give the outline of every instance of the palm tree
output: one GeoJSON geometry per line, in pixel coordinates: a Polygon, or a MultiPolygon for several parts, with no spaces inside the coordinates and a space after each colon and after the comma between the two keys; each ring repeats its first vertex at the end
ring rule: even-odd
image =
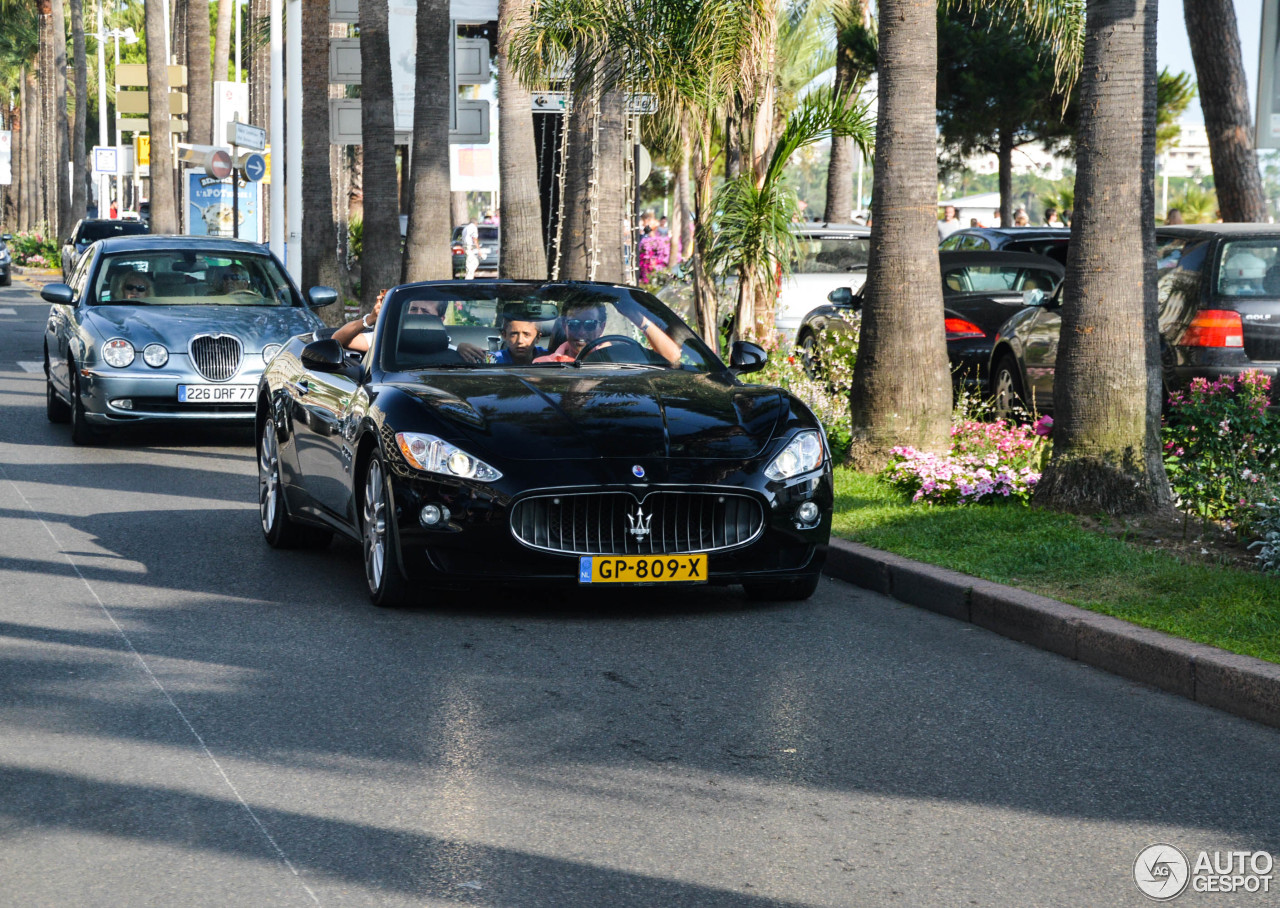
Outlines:
{"type": "Polygon", "coordinates": [[[1055,376],[1053,454],[1035,493],[1036,501],[1056,508],[1085,512],[1140,513],[1170,503],[1171,495],[1159,448],[1161,368],[1156,319],[1154,212],[1154,166],[1156,125],[1155,0],[1088,0],[1082,75],[1073,240],[1068,254],[1064,301],[1055,376]]]}
{"type": "Polygon", "coordinates": [[[415,71],[412,171],[409,186],[409,218],[405,259],[403,265],[405,281],[449,279],[452,275],[451,224],[439,214],[446,209],[450,200],[449,97],[437,87],[449,84],[448,54],[437,49],[446,48],[453,39],[449,0],[419,0],[416,16],[417,48],[415,71]]]}
{"type": "Polygon", "coordinates": [[[1184,0],[1183,8],[1192,55],[1201,94],[1204,117],[1215,181],[1223,220],[1229,222],[1262,222],[1267,216],[1265,197],[1253,142],[1252,119],[1233,0],[1184,0]]]}
{"type": "MultiPolygon", "coordinates": [[[[834,9],[834,19],[837,31],[837,44],[835,66],[835,86],[840,92],[850,87],[860,88],[869,75],[869,69],[875,66],[873,58],[867,66],[868,50],[874,55],[875,35],[867,27],[869,13],[866,0],[846,0],[834,9]]],[[[852,137],[833,137],[828,167],[827,193],[823,219],[830,223],[845,223],[850,219],[855,203],[853,197],[854,149],[852,137]]]]}
{"type": "Polygon", "coordinates": [[[209,6],[207,0],[188,0],[189,5],[185,32],[186,50],[188,109],[187,139],[194,144],[210,144],[214,141],[212,118],[213,92],[211,78],[209,6]]]}
{"type": "MultiPolygon", "coordinates": [[[[332,186],[330,166],[328,71],[329,25],[329,0],[302,0],[302,80],[303,102],[302,200],[305,229],[302,233],[302,287],[307,288],[317,285],[338,287],[337,237],[333,217],[332,186]]],[[[336,312],[320,311],[326,322],[337,323],[342,319],[341,306],[335,306],[336,312]]],[[[221,71],[225,77],[225,64],[221,71]]]]}
{"type": "Polygon", "coordinates": [[[937,185],[935,103],[937,3],[933,0],[881,0],[879,7],[879,84],[870,254],[864,290],[859,353],[853,377],[851,412],[854,431],[853,461],[861,467],[879,467],[894,446],[903,444],[934,451],[946,449],[950,438],[951,384],[943,329],[944,315],[939,280],[938,239],[935,208],[937,185]]]}
{"type": "Polygon", "coordinates": [[[226,81],[229,76],[231,45],[231,33],[233,22],[233,15],[239,15],[239,3],[232,0],[218,0],[218,9],[212,66],[212,80],[217,81],[226,81]]]}
{"type": "Polygon", "coordinates": [[[74,121],[70,142],[72,180],[70,204],[71,219],[82,216],[87,212],[86,157],[86,121],[88,105],[87,72],[87,61],[83,9],[83,0],[70,0],[74,64],[74,121]]]}
{"type": "Polygon", "coordinates": [[[362,311],[371,312],[380,290],[398,284],[401,274],[398,186],[394,137],[394,117],[388,28],[389,10],[385,0],[360,0],[361,110],[364,203],[363,208],[362,311]]]}
{"type": "Polygon", "coordinates": [[[168,4],[153,2],[147,4],[145,12],[150,143],[151,233],[172,234],[177,232],[178,222],[173,174],[174,164],[170,146],[169,83],[165,50],[165,18],[168,4]]]}
{"type": "Polygon", "coordinates": [[[499,0],[498,93],[503,105],[499,126],[499,171],[501,188],[499,276],[503,278],[545,279],[548,274],[546,250],[543,242],[541,199],[538,189],[537,160],[534,137],[530,91],[519,81],[506,51],[513,33],[528,23],[532,0],[499,0]]]}

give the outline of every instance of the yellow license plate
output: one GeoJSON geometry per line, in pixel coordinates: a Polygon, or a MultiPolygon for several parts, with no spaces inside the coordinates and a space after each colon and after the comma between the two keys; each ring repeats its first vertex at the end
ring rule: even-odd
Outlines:
{"type": "Polygon", "coordinates": [[[618,583],[645,584],[669,582],[707,582],[707,554],[635,556],[582,556],[580,560],[579,583],[618,583]]]}

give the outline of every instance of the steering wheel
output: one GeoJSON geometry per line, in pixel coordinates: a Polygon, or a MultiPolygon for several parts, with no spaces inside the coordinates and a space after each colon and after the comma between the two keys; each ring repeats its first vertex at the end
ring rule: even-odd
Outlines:
{"type": "Polygon", "coordinates": [[[649,358],[644,347],[632,338],[618,334],[606,334],[588,343],[577,356],[577,361],[582,362],[599,349],[609,344],[617,344],[633,348],[640,357],[640,362],[648,362],[649,358]]]}

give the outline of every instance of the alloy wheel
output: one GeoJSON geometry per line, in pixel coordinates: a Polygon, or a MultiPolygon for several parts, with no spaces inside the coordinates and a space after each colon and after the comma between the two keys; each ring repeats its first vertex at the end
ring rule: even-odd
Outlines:
{"type": "Polygon", "coordinates": [[[362,522],[364,542],[364,556],[367,582],[372,593],[376,593],[381,589],[387,565],[387,506],[384,476],[380,461],[375,457],[370,460],[366,476],[362,514],[362,522]]]}
{"type": "Polygon", "coordinates": [[[260,447],[259,470],[260,516],[263,531],[269,534],[274,529],[277,519],[277,498],[280,493],[279,458],[279,449],[274,422],[270,417],[264,424],[260,447]]]}

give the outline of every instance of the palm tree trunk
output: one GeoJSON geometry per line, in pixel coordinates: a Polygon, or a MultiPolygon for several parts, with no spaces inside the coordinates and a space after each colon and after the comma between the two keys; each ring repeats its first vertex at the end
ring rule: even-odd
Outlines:
{"type": "Polygon", "coordinates": [[[879,7],[879,104],[876,134],[872,231],[859,351],[850,395],[854,443],[850,458],[861,468],[879,468],[897,444],[940,453],[949,447],[952,392],[944,335],[936,215],[936,4],[930,0],[882,0],[879,7]]]}
{"type": "MultiPolygon", "coordinates": [[[[74,122],[70,143],[73,180],[71,187],[70,209],[72,218],[83,216],[87,211],[86,158],[86,124],[88,104],[86,43],[84,27],[83,0],[70,0],[71,22],[73,40],[75,109],[74,122]]],[[[100,199],[100,208],[104,207],[100,199]]]]}
{"type": "Polygon", "coordinates": [[[146,5],[145,15],[150,137],[150,186],[151,232],[155,234],[174,234],[178,228],[176,199],[173,175],[173,158],[170,146],[169,109],[169,85],[167,63],[164,52],[165,38],[164,17],[168,11],[166,3],[151,2],[146,5]]]}
{"type": "Polygon", "coordinates": [[[185,33],[188,74],[187,92],[188,96],[188,141],[194,144],[213,144],[212,110],[213,94],[211,79],[209,6],[207,0],[189,0],[185,33]]]}
{"type": "Polygon", "coordinates": [[[674,197],[668,220],[670,248],[669,259],[670,267],[674,268],[684,260],[684,254],[688,252],[688,247],[683,245],[684,228],[687,222],[685,207],[689,192],[690,171],[689,158],[689,146],[687,125],[682,117],[679,130],[678,141],[677,164],[675,170],[674,197]]]}
{"type": "Polygon", "coordinates": [[[1184,0],[1184,15],[1199,87],[1217,195],[1223,220],[1227,222],[1261,222],[1266,220],[1265,197],[1253,142],[1252,119],[1233,0],[1184,0]]]}
{"type": "Polygon", "coordinates": [[[1086,10],[1086,36],[1081,77],[1075,213],[1072,244],[1069,249],[1055,377],[1052,458],[1036,490],[1035,501],[1065,510],[1138,514],[1170,499],[1150,410],[1158,401],[1159,363],[1156,348],[1154,278],[1154,160],[1155,130],[1155,0],[1089,0],[1086,10]]]}
{"type": "Polygon", "coordinates": [[[697,329],[703,340],[715,351],[720,351],[718,303],[713,282],[706,268],[706,262],[712,238],[708,226],[711,206],[713,173],[710,158],[712,135],[711,119],[703,117],[701,121],[700,132],[694,151],[693,163],[694,189],[694,223],[692,247],[693,283],[697,329]]]}
{"type": "MultiPolygon", "coordinates": [[[[302,87],[303,95],[302,128],[303,132],[302,189],[303,220],[307,227],[302,233],[302,285],[304,289],[317,285],[337,287],[338,279],[330,159],[328,97],[329,0],[302,0],[302,87]]],[[[340,323],[342,316],[341,304],[319,312],[328,324],[340,323]]]]}
{"type": "Polygon", "coordinates": [[[1012,163],[1013,141],[1012,129],[1003,128],[999,131],[997,156],[998,162],[998,188],[1000,199],[999,205],[1001,226],[1008,227],[1013,225],[1012,185],[1012,163]]]}
{"type": "Polygon", "coordinates": [[[18,229],[25,231],[31,227],[31,203],[32,195],[29,171],[32,159],[29,149],[29,140],[32,133],[28,85],[29,73],[24,67],[19,73],[19,89],[18,122],[14,145],[17,156],[15,175],[17,186],[17,209],[18,229]]]}
{"type": "Polygon", "coordinates": [[[467,195],[466,191],[451,191],[450,196],[450,211],[452,226],[455,227],[468,223],[469,217],[467,195]]]}
{"type": "MultiPolygon", "coordinates": [[[[269,136],[271,132],[270,101],[271,77],[271,62],[269,42],[263,41],[256,44],[251,44],[248,58],[249,116],[251,123],[267,130],[269,136]]],[[[269,17],[269,0],[249,0],[249,20],[251,24],[258,23],[269,17]]]]}
{"type": "MultiPolygon", "coordinates": [[[[852,136],[832,136],[829,162],[826,200],[823,217],[826,222],[843,224],[851,221],[854,206],[853,195],[853,179],[856,148],[852,136]]],[[[837,92],[844,91],[855,82],[856,73],[853,61],[837,47],[835,86],[837,92]]],[[[854,97],[851,92],[848,102],[849,107],[853,105],[854,97]]]]}
{"type": "Polygon", "coordinates": [[[401,271],[398,186],[394,137],[394,117],[389,44],[389,10],[385,0],[360,0],[359,8],[362,85],[361,89],[364,207],[363,205],[362,311],[371,311],[380,290],[391,287],[400,281],[401,271]]]}
{"type": "Polygon", "coordinates": [[[233,5],[232,0],[218,0],[218,15],[214,43],[214,50],[211,76],[213,81],[228,81],[231,49],[231,35],[234,20],[233,16],[239,14],[238,4],[233,5]]]}
{"type": "Polygon", "coordinates": [[[449,98],[436,87],[449,84],[448,55],[427,50],[447,47],[452,38],[449,0],[418,0],[416,22],[417,44],[413,125],[413,155],[408,194],[409,214],[404,273],[404,281],[443,280],[452,278],[451,227],[439,214],[449,203],[451,187],[449,136],[449,98]]]}
{"type": "Polygon", "coordinates": [[[564,224],[559,275],[563,280],[595,280],[621,282],[623,278],[622,246],[619,229],[628,216],[624,209],[623,163],[625,129],[624,100],[622,92],[614,91],[601,95],[585,90],[580,99],[576,98],[569,115],[566,161],[564,224]]]}
{"type": "Polygon", "coordinates": [[[74,223],[71,206],[70,141],[70,123],[68,117],[68,100],[65,9],[62,0],[55,0],[52,5],[52,16],[55,83],[54,113],[56,149],[55,159],[58,178],[57,187],[56,224],[51,226],[51,230],[57,238],[74,223]]]}
{"type": "Polygon", "coordinates": [[[514,72],[506,53],[512,32],[528,24],[532,0],[499,0],[499,17],[498,96],[502,99],[503,109],[499,124],[499,166],[501,197],[499,277],[544,280],[548,274],[546,250],[543,244],[541,198],[539,191],[537,154],[534,136],[531,96],[514,72]]]}

